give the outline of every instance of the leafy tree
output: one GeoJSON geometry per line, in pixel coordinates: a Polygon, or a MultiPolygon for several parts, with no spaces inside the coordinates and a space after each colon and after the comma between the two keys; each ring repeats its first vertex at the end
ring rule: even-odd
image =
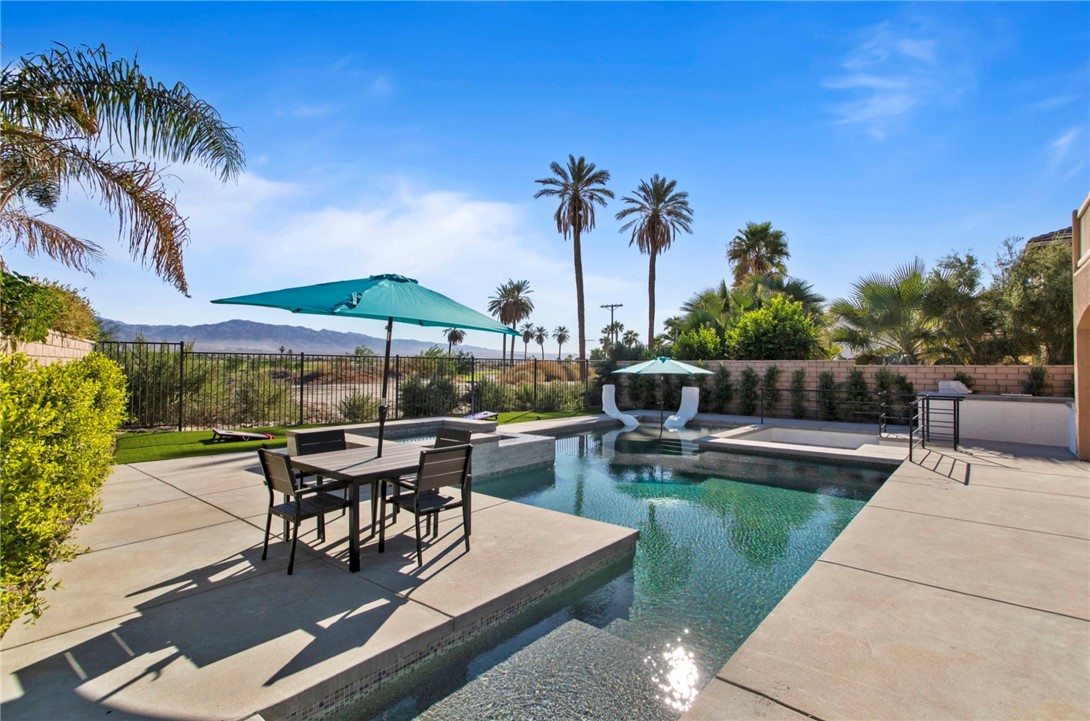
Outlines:
{"type": "Polygon", "coordinates": [[[620,229],[620,233],[631,231],[630,245],[636,245],[640,252],[649,255],[648,294],[649,304],[647,346],[654,349],[654,337],[656,257],[670,247],[680,231],[691,235],[692,211],[688,203],[688,193],[676,190],[676,181],[663,178],[656,174],[652,176],[650,182],[641,180],[633,196],[623,196],[622,201],[628,205],[615,215],[618,220],[630,219],[620,229]]]}
{"type": "Polygon", "coordinates": [[[981,281],[982,266],[971,252],[963,256],[953,253],[941,259],[930,274],[924,300],[924,311],[935,320],[934,334],[931,341],[932,355],[939,359],[961,364],[985,364],[995,362],[1001,354],[994,336],[998,319],[994,292],[986,288],[981,281]]]}
{"type": "Polygon", "coordinates": [[[1044,364],[1073,364],[1073,342],[1074,336],[1071,246],[1064,243],[1054,243],[1020,252],[1014,240],[1009,239],[1004,246],[1004,251],[997,261],[998,272],[993,283],[1000,309],[1000,325],[1016,356],[1032,355],[1044,364]]]}
{"type": "MultiPolygon", "coordinates": [[[[357,346],[354,350],[354,354],[357,358],[372,357],[376,355],[375,351],[365,346],[357,346]]],[[[284,346],[280,346],[280,353],[283,354],[285,350],[284,346]]]]}
{"type": "Polygon", "coordinates": [[[788,301],[778,295],[760,309],[744,314],[728,333],[728,347],[732,357],[743,360],[802,360],[812,358],[819,354],[818,332],[811,317],[805,312],[801,303],[788,301]]]}
{"type": "Polygon", "coordinates": [[[541,358],[544,359],[545,357],[544,343],[549,337],[548,330],[543,326],[537,326],[533,332],[533,340],[538,344],[541,349],[541,358]]]}
{"type": "Polygon", "coordinates": [[[753,368],[747,366],[742,370],[739,385],[739,411],[741,415],[750,416],[755,415],[758,406],[760,378],[757,373],[753,368]]]}
{"type": "Polygon", "coordinates": [[[722,345],[718,336],[710,327],[703,327],[682,332],[675,343],[672,350],[673,357],[686,360],[708,360],[723,358],[722,345]]]}
{"type": "Polygon", "coordinates": [[[918,258],[912,262],[898,266],[890,275],[875,274],[856,280],[850,298],[836,300],[829,309],[837,324],[831,336],[834,341],[843,343],[854,349],[891,362],[915,363],[924,359],[934,335],[935,323],[925,303],[928,287],[924,274],[925,268],[922,260],[918,258]]]}
{"type": "Polygon", "coordinates": [[[448,343],[448,354],[453,352],[453,346],[462,344],[465,339],[465,331],[458,328],[448,328],[443,331],[448,343]]]}
{"type": "Polygon", "coordinates": [[[850,404],[846,415],[847,419],[857,422],[863,422],[871,418],[870,412],[872,401],[864,374],[861,369],[853,369],[849,374],[845,387],[845,400],[850,404]]]}
{"type": "Polygon", "coordinates": [[[818,382],[819,398],[819,420],[839,420],[839,410],[838,385],[832,372],[827,371],[819,374],[818,382]]]}
{"type": "Polygon", "coordinates": [[[586,358],[585,310],[581,250],[581,233],[593,230],[595,223],[595,205],[603,206],[615,196],[606,186],[611,174],[605,170],[598,170],[593,163],[587,163],[583,155],[577,159],[570,154],[566,168],[555,161],[549,166],[554,176],[534,181],[543,186],[533,198],[550,197],[559,198],[559,204],[554,215],[558,231],[566,240],[570,234],[573,241],[574,262],[577,297],[579,359],[586,358]]]}
{"type": "Polygon", "coordinates": [[[233,127],[223,122],[218,112],[179,82],[171,88],[143,74],[137,62],[111,58],[105,46],[70,49],[60,45],[44,53],[22,58],[6,65],[0,78],[0,113],[2,117],[0,165],[0,227],[4,244],[20,248],[31,256],[43,253],[69,267],[87,271],[102,255],[101,247],[40,219],[43,212],[51,212],[74,184],[101,201],[119,219],[121,237],[127,237],[132,257],[151,266],[156,274],[185,294],[189,294],[181,252],[190,238],[186,222],[164,186],[162,169],[136,156],[186,163],[195,162],[216,171],[224,182],[237,176],[245,161],[233,127]]]}
{"type": "Polygon", "coordinates": [[[779,368],[775,365],[770,365],[766,370],[762,382],[762,391],[765,405],[769,412],[773,411],[780,401],[781,393],[778,383],[781,372],[779,368]]]}
{"type": "Polygon", "coordinates": [[[727,257],[733,269],[735,287],[739,287],[751,276],[785,275],[787,271],[785,262],[790,256],[787,246],[787,235],[782,231],[773,229],[771,222],[757,223],[749,222],[730,242],[727,249],[727,257]]]}
{"type": "Polygon", "coordinates": [[[570,331],[564,326],[559,326],[553,330],[552,337],[558,344],[558,360],[561,360],[562,347],[570,338],[570,331]]]}

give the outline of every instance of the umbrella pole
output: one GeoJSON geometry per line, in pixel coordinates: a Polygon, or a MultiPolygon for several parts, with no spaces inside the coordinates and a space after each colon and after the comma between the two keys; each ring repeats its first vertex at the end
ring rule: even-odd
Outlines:
{"type": "Polygon", "coordinates": [[[386,328],[386,339],[384,363],[381,397],[379,409],[379,425],[377,454],[378,458],[382,456],[382,450],[384,434],[384,428],[388,409],[387,396],[389,369],[390,363],[391,343],[393,318],[389,316],[386,328]]]}
{"type": "Polygon", "coordinates": [[[661,375],[658,382],[659,386],[660,414],[660,430],[659,437],[661,440],[664,424],[664,393],[662,385],[661,375]]]}

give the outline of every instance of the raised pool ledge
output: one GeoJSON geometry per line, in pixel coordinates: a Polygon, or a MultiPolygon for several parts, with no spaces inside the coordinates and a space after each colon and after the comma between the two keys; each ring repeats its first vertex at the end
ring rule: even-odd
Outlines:
{"type": "Polygon", "coordinates": [[[349,704],[384,681],[512,616],[605,567],[613,568],[634,552],[638,531],[474,493],[470,552],[465,550],[459,513],[446,514],[424,552],[424,566],[417,568],[410,513],[388,532],[386,552],[379,555],[374,537],[363,544],[361,572],[347,572],[347,517],[329,518],[326,543],[317,541],[312,521],[300,541],[294,575],[286,576],[287,543],[273,541],[267,562],[260,559],[268,496],[253,452],[117,466],[103,489],[103,511],[75,540],[91,550],[55,570],[64,585],[47,593],[48,610],[35,626],[17,621],[3,639],[0,655],[3,671],[2,713],[4,721],[109,717],[113,719],[246,719],[258,713],[268,721],[316,718],[349,704]]]}

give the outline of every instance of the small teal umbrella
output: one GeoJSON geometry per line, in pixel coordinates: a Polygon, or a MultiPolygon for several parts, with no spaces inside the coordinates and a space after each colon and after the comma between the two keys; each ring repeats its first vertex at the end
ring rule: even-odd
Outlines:
{"type": "MultiPolygon", "coordinates": [[[[712,375],[712,372],[702,368],[664,357],[657,357],[650,360],[613,371],[612,373],[618,374],[653,375],[659,376],[664,375],[712,375]]],[[[660,387],[660,435],[663,422],[664,406],[660,387]]]]}
{"type": "Polygon", "coordinates": [[[518,332],[481,313],[420,285],[416,280],[394,274],[383,274],[360,279],[330,282],[215,300],[211,303],[251,305],[284,309],[297,313],[386,320],[386,341],[378,442],[378,453],[381,457],[387,409],[387,395],[392,329],[394,321],[424,326],[461,328],[519,336],[518,332]]]}

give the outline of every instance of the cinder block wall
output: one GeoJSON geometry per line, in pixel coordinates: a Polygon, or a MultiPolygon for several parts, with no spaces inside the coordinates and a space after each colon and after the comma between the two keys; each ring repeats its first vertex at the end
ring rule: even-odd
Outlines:
{"type": "MultiPolygon", "coordinates": [[[[975,382],[973,392],[980,395],[996,395],[1023,392],[1023,383],[1028,379],[1031,367],[1022,365],[857,365],[852,360],[826,361],[707,361],[702,365],[715,373],[721,365],[731,371],[732,382],[737,383],[743,368],[750,367],[762,378],[767,368],[773,364],[781,370],[778,386],[783,392],[776,414],[788,414],[790,410],[789,390],[792,374],[800,368],[806,372],[806,389],[818,389],[818,378],[821,373],[832,372],[838,384],[846,382],[852,370],[858,369],[862,371],[870,389],[874,390],[874,377],[884,366],[893,373],[903,375],[914,384],[916,391],[936,391],[940,380],[953,380],[956,373],[961,372],[971,376],[975,382]]],[[[1046,396],[1069,397],[1073,396],[1074,365],[1046,366],[1046,396]]],[[[627,384],[623,376],[618,376],[618,393],[623,402],[628,402],[627,384]]],[[[710,389],[710,375],[704,386],[710,389]]],[[[634,364],[626,362],[621,366],[634,364]]]]}
{"type": "Polygon", "coordinates": [[[14,343],[10,338],[5,338],[0,341],[0,352],[8,354],[18,351],[25,354],[35,361],[40,365],[46,365],[58,362],[62,363],[81,358],[93,351],[94,343],[88,340],[74,337],[61,333],[50,331],[45,342],[14,343]]]}

